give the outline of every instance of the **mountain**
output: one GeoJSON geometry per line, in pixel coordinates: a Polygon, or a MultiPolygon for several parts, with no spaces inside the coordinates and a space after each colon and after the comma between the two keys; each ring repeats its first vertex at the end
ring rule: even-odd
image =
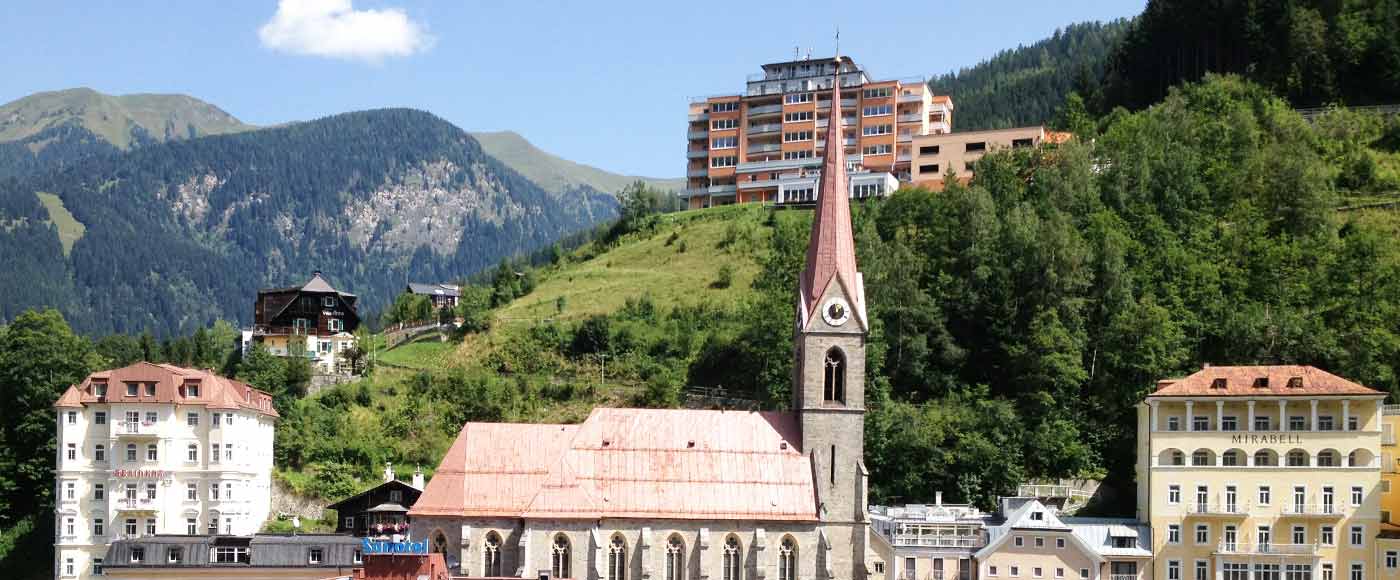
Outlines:
{"type": "Polygon", "coordinates": [[[596,191],[615,194],[625,186],[639,179],[656,188],[664,190],[681,190],[684,186],[684,178],[665,179],[620,175],[564,159],[539,149],[519,134],[509,131],[471,133],[487,153],[500,160],[547,190],[556,193],[575,190],[582,186],[586,186],[596,191]]]}
{"type": "Polygon", "coordinates": [[[564,195],[543,189],[486,152],[472,136],[432,114],[408,109],[388,109],[344,114],[286,126],[190,139],[143,142],[129,152],[80,158],[56,170],[0,182],[0,267],[9,274],[0,280],[0,319],[10,319],[29,306],[57,306],[82,333],[187,333],[218,318],[249,322],[256,289],[299,283],[321,269],[339,289],[361,295],[361,308],[373,311],[383,307],[407,280],[452,280],[616,216],[617,203],[609,194],[564,195]]]}
{"type": "Polygon", "coordinates": [[[170,140],[245,131],[253,128],[215,106],[186,95],[159,94],[105,95],[87,87],[36,93],[0,106],[0,179],[11,176],[22,176],[57,166],[65,166],[86,157],[117,152],[170,140]]]}
{"type": "Polygon", "coordinates": [[[1128,27],[1129,21],[1121,19],[1106,23],[1094,22],[1073,24],[1036,43],[1002,51],[993,57],[974,66],[932,78],[928,83],[937,93],[951,95],[955,106],[954,131],[965,131],[1045,124],[1051,121],[1058,109],[1072,91],[1078,91],[1088,99],[1095,90],[1113,49],[1128,27]]]}

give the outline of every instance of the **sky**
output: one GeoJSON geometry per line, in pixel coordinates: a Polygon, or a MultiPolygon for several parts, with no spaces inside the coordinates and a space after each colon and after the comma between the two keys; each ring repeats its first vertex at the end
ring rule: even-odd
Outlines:
{"type": "Polygon", "coordinates": [[[978,63],[1003,49],[1034,42],[1071,23],[1133,16],[1142,11],[1146,0],[925,0],[913,2],[632,1],[264,0],[212,1],[200,0],[5,0],[0,8],[0,103],[36,92],[84,86],[106,93],[183,93],[208,101],[249,124],[268,125],[372,108],[409,107],[427,110],[467,130],[513,130],[550,153],[615,172],[669,178],[683,174],[687,102],[693,96],[738,92],[763,63],[791,59],[797,46],[816,57],[832,55],[839,25],[841,53],[852,57],[878,79],[930,76],[978,63]]]}

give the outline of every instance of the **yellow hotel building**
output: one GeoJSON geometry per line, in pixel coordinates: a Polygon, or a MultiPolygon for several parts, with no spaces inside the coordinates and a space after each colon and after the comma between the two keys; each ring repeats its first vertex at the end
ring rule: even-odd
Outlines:
{"type": "Polygon", "coordinates": [[[1154,575],[1157,580],[1369,580],[1396,576],[1389,552],[1381,556],[1381,458],[1383,393],[1309,366],[1206,367],[1188,377],[1162,381],[1138,408],[1138,518],[1151,524],[1154,575]]]}

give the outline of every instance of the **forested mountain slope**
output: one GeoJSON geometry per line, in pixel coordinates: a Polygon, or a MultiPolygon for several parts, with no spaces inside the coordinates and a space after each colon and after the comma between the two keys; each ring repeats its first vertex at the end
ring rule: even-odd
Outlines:
{"type": "Polygon", "coordinates": [[[187,333],[218,318],[248,322],[256,289],[297,283],[321,269],[340,289],[362,295],[361,307],[377,311],[408,280],[458,279],[514,253],[525,252],[617,214],[613,197],[596,193],[565,198],[547,192],[487,154],[471,136],[430,113],[393,109],[344,114],[290,126],[143,146],[125,154],[92,156],[64,169],[0,183],[0,266],[19,275],[0,278],[0,318],[10,319],[25,308],[44,305],[60,307],[76,329],[86,333],[187,333]],[[86,230],[66,257],[36,192],[54,193],[86,230]]]}
{"type": "Polygon", "coordinates": [[[1050,37],[1030,45],[1005,50],[977,65],[935,77],[929,83],[936,93],[952,95],[954,104],[954,131],[966,131],[1043,124],[1049,122],[1071,91],[1092,92],[1103,74],[1104,67],[1116,43],[1129,25],[1126,19],[1107,23],[1091,22],[1070,25],[1050,37]]]}
{"type": "Polygon", "coordinates": [[[557,192],[576,190],[585,187],[605,193],[615,193],[639,179],[651,186],[663,190],[678,190],[684,187],[684,178],[665,179],[620,175],[562,158],[540,149],[520,135],[511,131],[491,132],[475,132],[471,135],[478,140],[487,153],[510,166],[548,191],[557,192]]]}

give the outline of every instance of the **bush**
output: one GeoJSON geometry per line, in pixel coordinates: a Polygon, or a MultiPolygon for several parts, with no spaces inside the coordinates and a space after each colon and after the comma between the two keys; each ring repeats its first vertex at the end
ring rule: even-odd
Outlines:
{"type": "Polygon", "coordinates": [[[719,268],[717,278],[711,285],[712,288],[720,289],[729,288],[732,284],[734,272],[732,266],[726,263],[719,268]]]}
{"type": "Polygon", "coordinates": [[[611,344],[611,326],[608,317],[603,315],[593,315],[583,321],[575,332],[570,348],[571,352],[576,355],[584,355],[610,351],[611,344]]]}

